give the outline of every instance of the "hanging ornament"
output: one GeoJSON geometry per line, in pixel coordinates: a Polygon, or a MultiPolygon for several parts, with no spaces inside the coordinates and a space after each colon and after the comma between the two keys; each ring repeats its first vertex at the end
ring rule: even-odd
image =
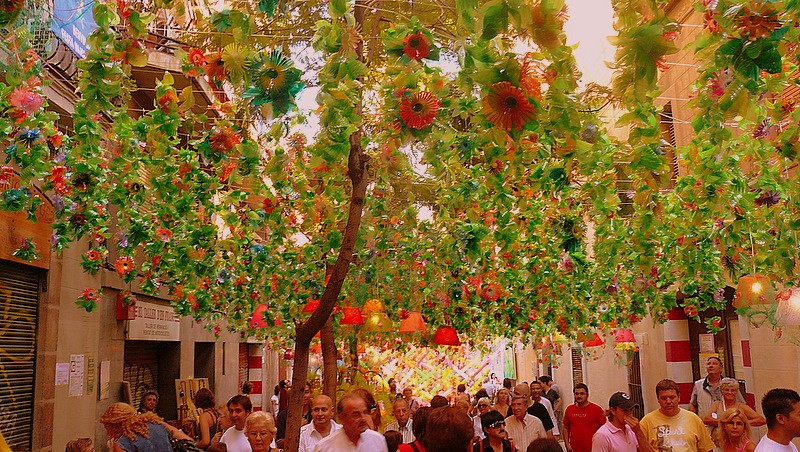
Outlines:
{"type": "Polygon", "coordinates": [[[257,306],[253,313],[251,317],[250,324],[253,328],[264,328],[268,327],[263,315],[267,310],[268,306],[262,303],[257,306]]]}
{"type": "Polygon", "coordinates": [[[434,343],[439,345],[454,346],[460,346],[461,342],[458,336],[457,332],[453,327],[447,326],[440,326],[435,334],[434,339],[434,343]]]}
{"type": "Polygon", "coordinates": [[[440,104],[436,97],[430,92],[419,92],[411,94],[405,94],[399,105],[399,115],[404,124],[408,127],[414,129],[421,129],[430,125],[433,121],[440,107],[440,104]]]}
{"type": "Polygon", "coordinates": [[[288,360],[293,360],[295,355],[294,356],[294,352],[291,350],[287,350],[284,352],[283,359],[288,360]]]}
{"type": "Polygon", "coordinates": [[[384,308],[380,300],[376,298],[372,298],[367,300],[361,310],[362,316],[368,316],[374,312],[384,312],[384,308]]]}
{"type": "Polygon", "coordinates": [[[394,330],[393,322],[391,320],[385,312],[372,312],[366,319],[364,322],[364,330],[372,332],[390,332],[394,330]]]}
{"type": "Polygon", "coordinates": [[[314,313],[319,306],[321,300],[315,299],[310,299],[304,308],[302,312],[307,313],[314,313]]]}
{"type": "Polygon", "coordinates": [[[636,349],[636,342],[634,334],[632,330],[626,328],[622,328],[615,331],[615,350],[629,350],[631,351],[636,349]]]}
{"type": "Polygon", "coordinates": [[[777,302],[776,323],[780,326],[795,326],[800,325],[800,288],[788,288],[781,292],[776,297],[777,302]]]}
{"type": "Polygon", "coordinates": [[[761,275],[755,275],[753,276],[744,276],[740,278],[737,286],[736,293],[733,302],[733,306],[737,308],[742,308],[757,305],[775,304],[775,291],[773,286],[768,277],[761,275]]]}
{"type": "Polygon", "coordinates": [[[586,347],[601,347],[605,345],[604,341],[598,333],[594,333],[593,337],[583,342],[583,346],[586,347]]]}
{"type": "Polygon", "coordinates": [[[406,333],[421,332],[426,329],[424,320],[420,312],[413,311],[412,312],[408,312],[406,317],[401,320],[400,326],[398,331],[402,333],[406,333]]]}
{"type": "Polygon", "coordinates": [[[534,116],[534,108],[522,90],[508,82],[504,81],[493,84],[488,95],[484,100],[483,111],[489,121],[497,127],[507,131],[515,130],[521,130],[534,116]]]}
{"type": "Polygon", "coordinates": [[[364,322],[361,312],[357,307],[342,307],[343,316],[339,324],[346,325],[362,325],[364,322]]]}

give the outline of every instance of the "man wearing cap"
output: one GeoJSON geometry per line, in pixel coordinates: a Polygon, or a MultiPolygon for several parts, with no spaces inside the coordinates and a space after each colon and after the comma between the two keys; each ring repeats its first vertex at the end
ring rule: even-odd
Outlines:
{"type": "Polygon", "coordinates": [[[632,416],[632,410],[639,406],[632,401],[627,393],[617,392],[611,396],[607,413],[608,421],[592,436],[592,452],[656,452],[646,440],[636,418],[632,416]]]}

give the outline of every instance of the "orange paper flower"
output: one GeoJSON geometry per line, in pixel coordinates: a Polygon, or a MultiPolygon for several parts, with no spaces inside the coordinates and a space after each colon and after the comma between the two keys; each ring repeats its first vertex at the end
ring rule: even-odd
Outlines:
{"type": "Polygon", "coordinates": [[[498,127],[508,131],[515,129],[519,130],[534,117],[534,108],[527,98],[522,90],[508,82],[503,81],[492,85],[490,92],[484,100],[483,110],[488,120],[498,127]]]}
{"type": "Polygon", "coordinates": [[[132,258],[128,257],[120,257],[115,263],[115,269],[119,276],[123,277],[129,273],[134,269],[134,262],[132,258]]]}
{"type": "Polygon", "coordinates": [[[404,96],[400,104],[399,111],[399,115],[406,126],[415,129],[420,129],[429,126],[435,117],[440,106],[440,104],[434,95],[429,92],[418,92],[413,94],[404,96]]]}

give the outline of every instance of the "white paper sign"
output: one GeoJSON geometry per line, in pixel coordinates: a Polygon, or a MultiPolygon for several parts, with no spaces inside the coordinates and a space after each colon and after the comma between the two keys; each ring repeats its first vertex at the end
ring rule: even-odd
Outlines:
{"type": "Polygon", "coordinates": [[[99,396],[100,400],[103,400],[109,398],[110,380],[110,369],[111,365],[110,361],[101,361],[100,366],[100,385],[99,396]]]}
{"type": "Polygon", "coordinates": [[[699,343],[700,353],[715,353],[715,343],[713,334],[699,334],[699,343]]]}
{"type": "Polygon", "coordinates": [[[62,363],[56,363],[56,367],[55,384],[56,386],[67,385],[69,381],[69,369],[70,363],[64,362],[62,363]]]}
{"type": "Polygon", "coordinates": [[[85,362],[85,355],[70,355],[69,372],[69,396],[73,397],[84,396],[84,384],[85,362]]]}
{"type": "Polygon", "coordinates": [[[135,309],[136,311],[136,319],[128,322],[127,340],[174,341],[180,341],[180,319],[175,313],[174,308],[168,306],[145,302],[137,301],[135,309]]]}

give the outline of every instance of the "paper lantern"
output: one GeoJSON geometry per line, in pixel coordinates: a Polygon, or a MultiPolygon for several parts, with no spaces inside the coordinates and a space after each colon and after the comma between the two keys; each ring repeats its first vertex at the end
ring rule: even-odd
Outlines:
{"type": "Polygon", "coordinates": [[[426,327],[425,326],[424,320],[420,312],[413,311],[409,312],[407,317],[401,320],[399,330],[399,332],[404,333],[409,333],[425,331],[426,327]]]}
{"type": "Polygon", "coordinates": [[[555,344],[561,344],[568,343],[569,339],[563,334],[559,332],[556,332],[552,337],[552,342],[555,344]]]}
{"type": "Polygon", "coordinates": [[[777,324],[781,326],[795,326],[800,325],[800,288],[788,288],[781,292],[776,297],[777,305],[776,320],[777,324]]]}
{"type": "Polygon", "coordinates": [[[315,299],[310,299],[304,308],[302,312],[307,313],[314,313],[319,306],[321,300],[315,299]]]}
{"type": "Polygon", "coordinates": [[[461,344],[456,331],[453,327],[445,326],[440,326],[435,334],[434,339],[434,343],[439,345],[456,346],[460,346],[461,344]]]}
{"type": "Polygon", "coordinates": [[[355,307],[342,307],[343,316],[339,324],[348,325],[360,325],[364,323],[364,320],[359,309],[355,307]]]}
{"type": "Polygon", "coordinates": [[[317,355],[322,353],[322,347],[320,343],[319,342],[315,342],[311,344],[310,349],[310,353],[314,354],[318,354],[317,355]]]}
{"type": "Polygon", "coordinates": [[[600,335],[596,333],[594,333],[594,337],[591,339],[583,342],[583,346],[586,347],[595,347],[604,346],[604,342],[600,335]]]}
{"type": "Polygon", "coordinates": [[[287,360],[291,360],[294,359],[294,352],[291,350],[286,350],[283,356],[283,359],[287,360]]]}
{"type": "Polygon", "coordinates": [[[628,329],[618,329],[615,333],[615,350],[636,350],[636,343],[634,334],[632,330],[628,329]]]}
{"type": "Polygon", "coordinates": [[[593,339],[594,338],[593,333],[589,330],[582,329],[577,332],[577,334],[576,341],[580,343],[585,343],[585,342],[593,339]]]}
{"type": "Polygon", "coordinates": [[[253,313],[251,317],[250,324],[254,328],[264,328],[268,327],[268,326],[263,316],[264,312],[267,312],[268,306],[262,303],[257,306],[253,313]]]}
{"type": "Polygon", "coordinates": [[[364,322],[364,330],[372,332],[389,332],[394,330],[393,322],[391,320],[385,312],[372,312],[366,319],[364,322]]]}
{"type": "Polygon", "coordinates": [[[775,304],[775,290],[770,280],[766,276],[760,275],[746,276],[740,278],[737,286],[736,293],[733,302],[733,306],[737,308],[742,308],[755,305],[775,304]]]}
{"type": "Polygon", "coordinates": [[[362,315],[366,317],[375,312],[384,312],[384,307],[379,299],[374,298],[372,299],[368,299],[365,303],[361,311],[362,315]]]}

